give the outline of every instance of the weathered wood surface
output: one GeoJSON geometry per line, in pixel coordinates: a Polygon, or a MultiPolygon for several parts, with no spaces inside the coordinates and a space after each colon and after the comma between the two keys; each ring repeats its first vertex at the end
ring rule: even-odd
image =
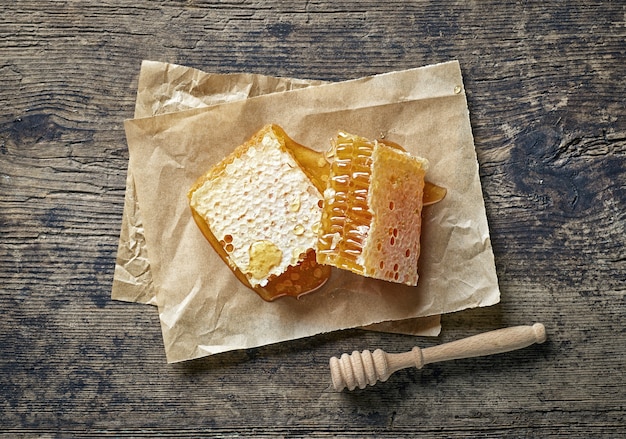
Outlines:
{"type": "Polygon", "coordinates": [[[19,1],[0,5],[0,370],[0,430],[9,437],[54,433],[101,436],[222,436],[465,437],[618,437],[626,434],[626,332],[626,112],[623,83],[626,72],[626,5],[618,1],[427,2],[203,1],[19,1]],[[503,299],[499,306],[444,316],[442,336],[433,340],[359,331],[347,331],[175,365],[166,365],[155,309],[109,300],[124,194],[127,154],[122,121],[132,116],[139,66],[142,59],[174,62],[216,72],[248,71],[263,74],[336,80],[458,59],[463,69],[503,299]],[[327,393],[329,357],[347,351],[378,347],[401,353],[416,344],[426,347],[484,331],[539,321],[547,325],[547,343],[492,357],[453,361],[395,373],[387,382],[359,392],[327,393]]]}

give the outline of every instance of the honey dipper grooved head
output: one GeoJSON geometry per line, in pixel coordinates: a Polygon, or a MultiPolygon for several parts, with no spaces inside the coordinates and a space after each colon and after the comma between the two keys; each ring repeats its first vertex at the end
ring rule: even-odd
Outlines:
{"type": "Polygon", "coordinates": [[[350,355],[343,353],[340,358],[332,357],[329,362],[331,373],[332,384],[335,391],[340,391],[346,388],[353,390],[357,387],[362,390],[368,385],[374,385],[378,381],[384,381],[389,377],[390,373],[384,351],[377,349],[373,353],[368,350],[361,352],[355,351],[350,355]]]}

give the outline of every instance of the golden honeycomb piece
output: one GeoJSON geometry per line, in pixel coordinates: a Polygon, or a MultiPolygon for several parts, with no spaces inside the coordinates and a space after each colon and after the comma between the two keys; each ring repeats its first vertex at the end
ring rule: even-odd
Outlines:
{"type": "Polygon", "coordinates": [[[390,145],[342,132],[335,138],[331,154],[331,167],[328,187],[324,192],[324,203],[317,247],[317,262],[329,265],[370,277],[415,286],[418,279],[417,264],[420,252],[421,216],[424,192],[424,178],[428,164],[426,159],[413,156],[394,145],[390,145]]]}

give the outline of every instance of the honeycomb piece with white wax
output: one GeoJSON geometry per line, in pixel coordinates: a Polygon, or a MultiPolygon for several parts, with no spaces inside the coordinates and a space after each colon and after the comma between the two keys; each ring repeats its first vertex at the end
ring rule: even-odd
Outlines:
{"type": "Polygon", "coordinates": [[[298,296],[316,289],[325,283],[330,274],[330,268],[319,265],[316,261],[315,250],[321,217],[322,195],[295,159],[288,146],[292,141],[278,125],[267,125],[196,181],[188,194],[189,202],[195,220],[205,236],[242,282],[254,290],[265,300],[270,301],[285,295],[298,296]]]}

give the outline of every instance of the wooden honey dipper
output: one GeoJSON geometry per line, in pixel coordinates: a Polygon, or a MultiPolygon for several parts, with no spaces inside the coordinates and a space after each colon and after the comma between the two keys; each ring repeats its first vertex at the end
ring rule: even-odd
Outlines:
{"type": "Polygon", "coordinates": [[[330,366],[333,389],[338,392],[346,388],[353,390],[358,386],[361,390],[368,385],[373,385],[378,381],[386,381],[390,375],[401,369],[414,366],[419,369],[428,364],[450,360],[483,356],[507,352],[527,347],[535,343],[542,343],[547,339],[544,324],[536,323],[531,326],[518,326],[492,331],[436,346],[423,349],[415,346],[411,351],[395,354],[389,354],[380,349],[376,349],[373,353],[368,350],[361,352],[355,351],[349,356],[346,352],[339,358],[333,356],[330,360],[330,366]]]}

